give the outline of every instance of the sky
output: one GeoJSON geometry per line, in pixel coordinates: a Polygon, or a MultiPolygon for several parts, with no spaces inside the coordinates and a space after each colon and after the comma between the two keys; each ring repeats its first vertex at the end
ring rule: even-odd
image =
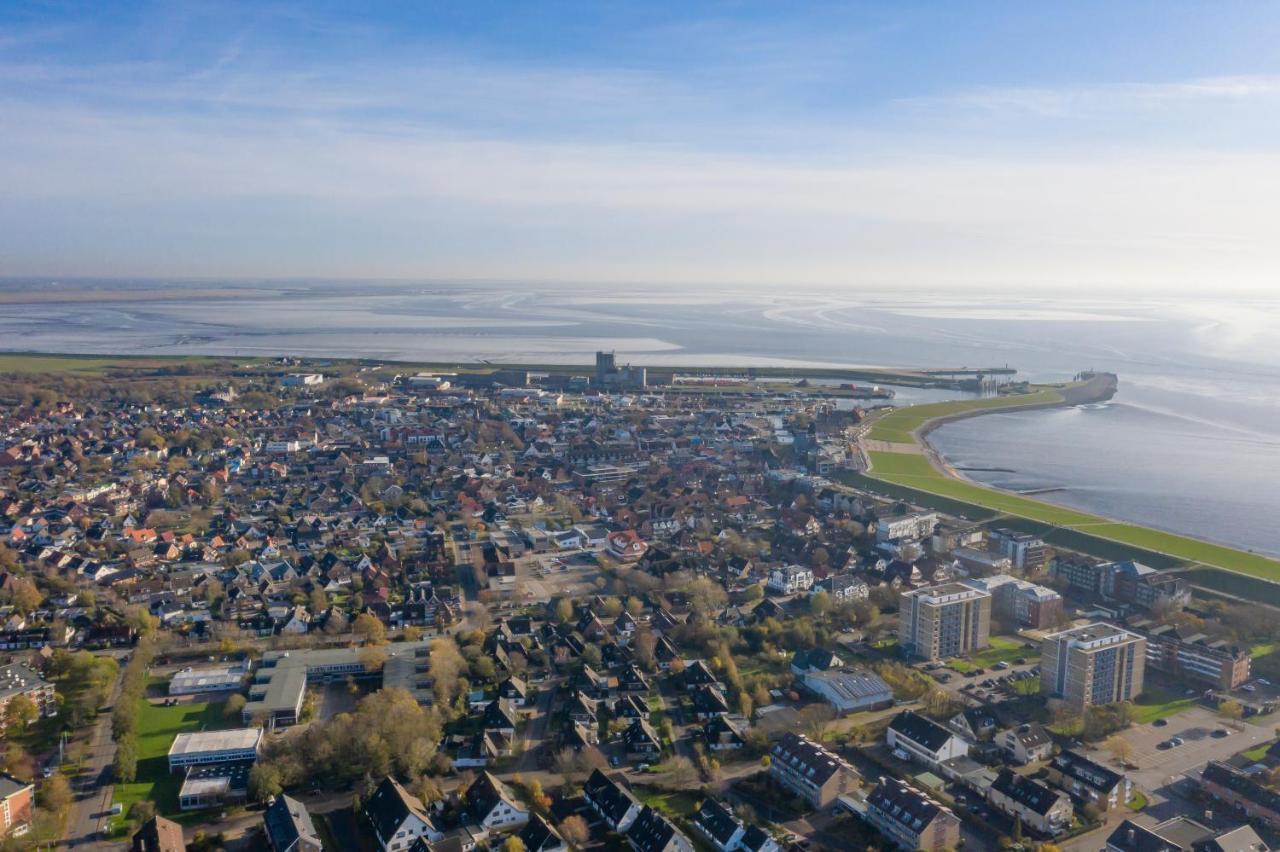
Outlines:
{"type": "Polygon", "coordinates": [[[1047,291],[1270,293],[1280,291],[1280,10],[1268,3],[1076,2],[523,2],[31,2],[0,3],[0,275],[190,278],[357,278],[656,283],[707,286],[976,289],[1047,291]]]}

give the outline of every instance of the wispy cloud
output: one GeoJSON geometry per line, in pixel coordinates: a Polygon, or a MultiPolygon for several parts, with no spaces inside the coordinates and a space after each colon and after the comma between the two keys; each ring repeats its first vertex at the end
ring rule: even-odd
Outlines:
{"type": "Polygon", "coordinates": [[[187,16],[149,26],[153,49],[97,55],[0,49],[0,272],[158,272],[172,274],[434,275],[678,280],[956,283],[1205,281],[1217,275],[1263,287],[1280,264],[1272,224],[1280,214],[1280,148],[1203,144],[1179,134],[1152,141],[1151,117],[1189,121],[1244,106],[1269,105],[1280,95],[1280,76],[1192,77],[1165,82],[1013,87],[931,86],[929,97],[817,97],[859,39],[875,39],[874,28],[799,52],[794,35],[714,21],[646,33],[648,41],[707,45],[712,58],[688,71],[652,61],[544,61],[452,47],[365,49],[391,39],[387,32],[326,30],[326,21],[285,6],[291,27],[348,37],[322,58],[273,40],[254,27],[230,27],[187,56],[170,48],[200,22],[187,16]]]}
{"type": "Polygon", "coordinates": [[[1212,104],[1272,101],[1280,98],[1280,76],[1225,76],[1152,83],[1126,82],[1096,86],[1044,88],[1036,87],[992,87],[967,90],[944,95],[901,99],[899,103],[904,106],[931,109],[939,108],[968,109],[1002,114],[1017,113],[1042,116],[1071,117],[1142,110],[1186,108],[1212,104]]]}

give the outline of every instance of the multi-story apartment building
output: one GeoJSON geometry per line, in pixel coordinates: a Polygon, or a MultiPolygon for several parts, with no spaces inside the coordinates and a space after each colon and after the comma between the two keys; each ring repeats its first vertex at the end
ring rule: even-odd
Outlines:
{"type": "Polygon", "coordinates": [[[860,777],[850,764],[834,753],[801,735],[786,733],[771,749],[770,775],[781,784],[817,808],[825,807],[837,797],[856,790],[860,777]]]}
{"type": "Polygon", "coordinates": [[[909,540],[918,540],[931,537],[938,522],[938,514],[930,512],[904,515],[877,519],[876,535],[877,541],[882,542],[909,540]]]}
{"type": "Polygon", "coordinates": [[[1049,557],[1049,550],[1044,541],[1037,536],[1008,529],[998,529],[991,532],[990,541],[994,548],[1010,559],[1015,567],[1029,571],[1039,571],[1044,569],[1049,557]]]}
{"type": "Polygon", "coordinates": [[[1184,606],[1190,599],[1190,587],[1183,578],[1162,572],[1137,562],[1098,563],[1081,557],[1059,557],[1052,562],[1051,570],[1054,575],[1064,580],[1076,591],[1146,610],[1162,606],[1184,606]]]}
{"type": "Polygon", "coordinates": [[[960,838],[960,820],[950,810],[901,780],[883,775],[879,784],[867,797],[866,821],[874,827],[900,850],[942,850],[956,848],[960,838]]]}
{"type": "Polygon", "coordinates": [[[46,680],[37,672],[26,664],[13,663],[0,668],[0,719],[9,702],[19,695],[23,695],[32,701],[41,717],[57,715],[57,707],[54,684],[46,680]]]}
{"type": "Polygon", "coordinates": [[[1211,761],[1204,768],[1201,778],[1201,789],[1210,796],[1231,806],[1252,820],[1260,821],[1273,830],[1280,830],[1280,794],[1264,786],[1248,774],[1226,763],[1211,761]]]}
{"type": "Polygon", "coordinates": [[[1143,691],[1146,656],[1146,639],[1116,626],[1104,623],[1095,623],[1050,635],[1042,643],[1041,670],[1041,691],[1060,698],[1080,711],[1091,706],[1133,699],[1143,691]]]}
{"type": "Polygon", "coordinates": [[[770,590],[782,594],[792,594],[810,589],[814,583],[814,574],[810,569],[799,565],[787,565],[771,570],[767,584],[770,590]]]}
{"type": "Polygon", "coordinates": [[[1112,587],[1112,563],[1105,563],[1079,556],[1057,556],[1051,564],[1051,574],[1067,583],[1068,587],[1075,592],[1109,598],[1112,587]]]}
{"type": "Polygon", "coordinates": [[[1024,627],[1043,629],[1061,623],[1063,616],[1063,598],[1054,590],[1005,574],[997,574],[993,576],[963,580],[963,584],[992,594],[992,614],[1024,627]]]}
{"type": "Polygon", "coordinates": [[[1234,690],[1251,678],[1251,657],[1249,650],[1222,640],[1212,640],[1203,634],[1182,630],[1173,625],[1156,625],[1146,621],[1129,624],[1130,629],[1144,637],[1147,641],[1146,660],[1148,668],[1208,684],[1222,690],[1234,690]]]}
{"type": "Polygon", "coordinates": [[[988,592],[957,583],[950,584],[903,592],[899,600],[899,639],[903,650],[910,655],[930,660],[945,659],[988,647],[992,597],[988,592]]]}
{"type": "Polygon", "coordinates": [[[34,813],[34,788],[32,784],[15,778],[5,773],[0,773],[0,836],[24,833],[29,827],[34,813]]]}

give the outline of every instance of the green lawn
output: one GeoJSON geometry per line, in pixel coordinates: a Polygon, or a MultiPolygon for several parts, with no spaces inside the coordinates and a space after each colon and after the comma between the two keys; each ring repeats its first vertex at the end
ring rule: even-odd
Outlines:
{"type": "Polygon", "coordinates": [[[1133,723],[1138,724],[1146,724],[1175,715],[1187,709],[1195,704],[1195,698],[1150,687],[1133,703],[1133,723]]]}
{"type": "Polygon", "coordinates": [[[1277,643],[1272,642],[1270,643],[1261,643],[1253,646],[1250,651],[1251,659],[1257,659],[1268,655],[1274,652],[1280,647],[1277,643]]]}
{"type": "Polygon", "coordinates": [[[1248,750],[1239,753],[1250,763],[1255,763],[1259,762],[1265,757],[1267,752],[1274,743],[1274,741],[1269,741],[1248,750]]]}
{"type": "Polygon", "coordinates": [[[967,658],[950,660],[946,666],[964,674],[977,668],[989,669],[999,662],[1011,662],[1020,658],[1032,659],[1039,656],[1038,649],[1026,648],[1021,641],[996,636],[989,639],[989,647],[967,658]]]}
{"type": "Polygon", "coordinates": [[[871,477],[1036,521],[1075,530],[1099,538],[1141,548],[1196,563],[1271,579],[1280,579],[1280,562],[1261,555],[1132,524],[1122,523],[1022,496],[999,491],[944,475],[933,467],[925,456],[919,454],[871,451],[871,477]]]}
{"type": "Polygon", "coordinates": [[[1030,393],[968,400],[958,400],[904,407],[893,411],[875,422],[869,434],[870,439],[896,443],[913,443],[915,431],[931,420],[941,417],[952,416],[970,411],[1050,404],[1062,401],[1061,393],[1051,388],[1044,388],[1030,393]]]}
{"type": "Polygon", "coordinates": [[[690,817],[695,811],[698,800],[693,794],[686,791],[667,791],[645,786],[635,786],[633,791],[643,804],[647,805],[668,816],[679,817],[690,817]]]}
{"type": "Polygon", "coordinates": [[[177,795],[182,783],[182,774],[169,774],[167,756],[175,736],[180,733],[238,727],[236,719],[226,719],[223,714],[223,703],[186,703],[171,707],[153,705],[144,698],[141,702],[138,723],[138,747],[137,780],[133,783],[115,785],[113,802],[123,806],[124,813],[113,820],[113,828],[122,823],[134,803],[145,800],[154,802],[159,813],[173,817],[178,811],[177,795]]]}

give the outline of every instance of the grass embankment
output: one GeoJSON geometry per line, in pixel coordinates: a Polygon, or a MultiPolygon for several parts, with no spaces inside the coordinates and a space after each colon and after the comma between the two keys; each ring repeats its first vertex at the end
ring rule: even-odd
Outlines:
{"type": "Polygon", "coordinates": [[[952,417],[970,412],[1015,408],[1037,405],[1050,405],[1064,401],[1062,395],[1055,389],[1046,387],[1026,394],[1013,394],[979,399],[957,400],[912,406],[896,409],[875,421],[868,435],[869,439],[894,443],[913,443],[916,439],[915,433],[930,421],[945,417],[952,417]]]}
{"type": "Polygon", "coordinates": [[[127,784],[117,784],[114,788],[113,803],[122,805],[123,814],[112,819],[113,830],[123,824],[133,804],[140,801],[153,801],[158,813],[180,820],[177,800],[183,777],[181,773],[171,774],[168,769],[168,753],[175,737],[181,733],[237,727],[236,720],[224,717],[224,703],[192,702],[169,707],[153,704],[144,697],[139,706],[137,741],[137,780],[127,784]]]}
{"type": "MultiPolygon", "coordinates": [[[[871,470],[867,473],[871,478],[937,495],[952,500],[1059,527],[1096,538],[1163,554],[1180,560],[1252,575],[1272,580],[1280,578],[1280,562],[1260,555],[1176,534],[1112,520],[1080,511],[993,489],[943,474],[932,465],[927,457],[917,452],[870,451],[871,470]]],[[[921,424],[920,418],[905,418],[889,428],[892,435],[913,422],[907,437],[910,441],[921,424]]],[[[922,409],[935,408],[931,405],[917,407],[922,409]]],[[[875,437],[875,427],[870,436],[875,437]]]]}
{"type": "Polygon", "coordinates": [[[992,635],[989,640],[989,647],[963,659],[952,659],[946,666],[963,674],[980,668],[988,669],[1001,662],[1013,663],[1017,659],[1030,659],[1039,657],[1039,651],[1025,647],[1020,641],[992,635]]]}

